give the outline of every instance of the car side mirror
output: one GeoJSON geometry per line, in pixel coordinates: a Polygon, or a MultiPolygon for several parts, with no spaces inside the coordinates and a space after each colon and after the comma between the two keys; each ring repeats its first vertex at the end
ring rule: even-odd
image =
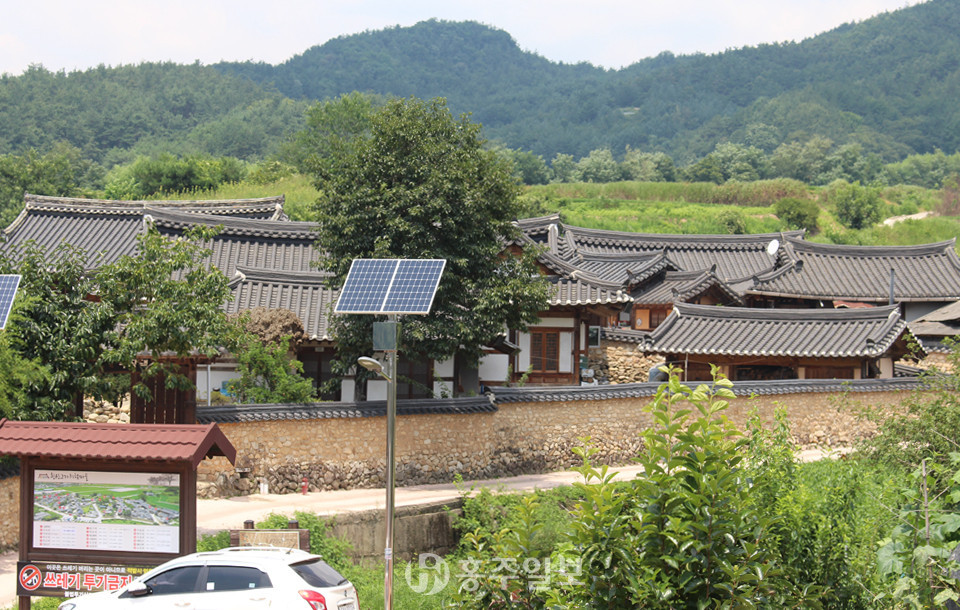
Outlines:
{"type": "Polygon", "coordinates": [[[133,581],[127,586],[126,593],[133,597],[140,597],[152,593],[151,587],[140,581],[133,581]]]}

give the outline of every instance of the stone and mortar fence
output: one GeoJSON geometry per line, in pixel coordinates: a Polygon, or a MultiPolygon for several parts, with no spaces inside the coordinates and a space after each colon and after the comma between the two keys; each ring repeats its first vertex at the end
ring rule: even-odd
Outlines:
{"type": "MultiPolygon", "coordinates": [[[[465,479],[501,477],[569,468],[578,462],[571,450],[587,435],[598,450],[594,462],[615,465],[629,463],[640,449],[640,433],[650,425],[650,417],[644,410],[651,396],[616,396],[621,386],[607,386],[601,390],[574,388],[568,396],[554,389],[521,390],[501,389],[495,409],[461,412],[449,408],[426,413],[405,413],[402,400],[396,428],[396,479],[398,486],[450,482],[458,475],[465,479]]],[[[257,406],[248,407],[248,422],[216,417],[216,410],[198,410],[202,421],[216,421],[237,449],[237,469],[221,458],[204,461],[198,473],[198,496],[211,497],[256,493],[265,480],[271,493],[297,493],[305,476],[311,491],[380,486],[384,485],[385,417],[366,414],[357,417],[349,408],[323,404],[289,406],[286,417],[274,405],[266,418],[256,416],[257,406]]],[[[844,447],[876,432],[873,425],[856,417],[856,403],[895,410],[908,390],[892,385],[849,394],[846,407],[838,407],[843,390],[788,393],[764,396],[743,396],[731,401],[727,416],[738,426],[744,428],[754,408],[765,422],[772,422],[778,405],[785,408],[798,446],[844,447]]],[[[632,384],[653,387],[657,384],[632,384]]]]}
{"type": "Polygon", "coordinates": [[[611,341],[603,339],[599,348],[590,348],[588,352],[588,368],[593,369],[597,380],[604,383],[622,384],[644,382],[648,380],[649,371],[656,365],[663,362],[663,356],[642,353],[634,344],[611,341]]]}
{"type": "MultiPolygon", "coordinates": [[[[485,398],[400,402],[396,437],[397,485],[449,482],[459,475],[466,479],[499,477],[568,468],[578,462],[570,450],[588,435],[598,450],[594,461],[612,465],[627,464],[640,448],[639,434],[651,424],[645,409],[657,384],[629,384],[582,388],[497,388],[495,405],[485,398]]],[[[198,496],[210,498],[258,493],[261,480],[266,480],[271,493],[298,493],[305,475],[311,491],[383,486],[385,442],[384,407],[320,403],[313,405],[254,405],[197,409],[202,422],[216,421],[238,451],[236,468],[222,457],[203,461],[198,470],[198,496]]],[[[916,386],[916,382],[898,381],[887,383],[865,381],[852,384],[855,391],[840,383],[813,391],[809,383],[795,382],[786,390],[776,384],[760,387],[760,396],[733,399],[726,415],[742,428],[756,408],[765,422],[771,422],[778,405],[786,408],[798,446],[844,446],[875,432],[873,427],[855,416],[857,404],[893,410],[916,386]],[[770,388],[783,394],[763,395],[770,388]]],[[[19,476],[12,473],[0,478],[0,549],[16,548],[19,533],[19,476]]],[[[749,395],[757,391],[747,388],[739,391],[749,395]]]]}

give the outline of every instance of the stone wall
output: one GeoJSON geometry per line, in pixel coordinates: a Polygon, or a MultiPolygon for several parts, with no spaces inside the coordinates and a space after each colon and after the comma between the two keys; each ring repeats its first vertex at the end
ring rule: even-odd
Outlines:
{"type": "Polygon", "coordinates": [[[590,348],[588,355],[588,367],[594,370],[595,378],[602,383],[614,383],[618,384],[644,382],[648,381],[649,370],[655,365],[662,362],[664,357],[655,355],[648,355],[638,350],[635,344],[602,340],[600,348],[590,348]]]}
{"type": "Polygon", "coordinates": [[[19,474],[0,479],[0,551],[5,551],[17,548],[19,537],[19,505],[20,479],[19,474]]]}
{"type": "MultiPolygon", "coordinates": [[[[640,448],[639,434],[651,424],[644,410],[650,398],[625,398],[621,399],[516,403],[501,404],[495,413],[410,415],[398,417],[396,432],[396,479],[398,486],[450,482],[458,474],[465,479],[492,478],[568,468],[578,462],[571,451],[581,437],[590,436],[597,449],[596,463],[627,464],[640,448]]],[[[298,493],[303,477],[307,477],[310,491],[382,486],[384,479],[385,421],[383,417],[304,419],[220,424],[221,428],[237,449],[239,473],[223,459],[206,460],[199,469],[198,492],[201,498],[256,493],[261,480],[266,480],[271,493],[298,493]]],[[[846,446],[875,432],[873,425],[857,419],[854,407],[838,408],[836,393],[806,393],[732,400],[727,416],[742,429],[755,408],[765,422],[772,422],[777,406],[786,408],[798,446],[846,446]]],[[[900,391],[861,393],[852,397],[853,401],[895,410],[903,395],[900,391]]]]}
{"type": "Polygon", "coordinates": [[[101,402],[88,398],[84,400],[83,417],[84,421],[95,423],[130,423],[130,406],[129,395],[123,399],[119,405],[115,405],[109,402],[101,402]]]}
{"type": "MultiPolygon", "coordinates": [[[[466,479],[489,478],[569,468],[578,462],[570,450],[588,435],[599,450],[594,461],[613,465],[627,464],[640,448],[639,435],[651,422],[644,410],[651,398],[624,398],[604,400],[556,401],[501,404],[496,412],[405,415],[397,418],[397,485],[449,482],[458,474],[466,479]]],[[[308,476],[310,490],[383,486],[385,443],[385,417],[375,417],[273,420],[260,422],[218,424],[238,450],[236,468],[224,458],[205,460],[198,469],[198,493],[199,497],[232,496],[258,493],[260,480],[266,479],[271,493],[299,493],[302,476],[308,476]]],[[[872,426],[855,418],[857,404],[896,410],[905,392],[890,391],[851,394],[852,403],[838,409],[838,393],[802,393],[732,400],[726,415],[742,428],[756,408],[765,422],[772,422],[777,406],[786,407],[798,446],[842,447],[874,432],[872,426]]],[[[0,550],[16,547],[19,533],[19,476],[0,479],[0,550]]]]}

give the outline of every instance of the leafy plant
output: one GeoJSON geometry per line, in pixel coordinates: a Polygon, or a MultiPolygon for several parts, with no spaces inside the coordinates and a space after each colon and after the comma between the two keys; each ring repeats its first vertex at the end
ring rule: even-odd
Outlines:
{"type": "Polygon", "coordinates": [[[950,453],[951,468],[940,476],[934,476],[934,471],[940,467],[935,462],[928,465],[925,459],[911,477],[911,485],[902,489],[902,507],[899,514],[899,523],[888,538],[882,541],[877,556],[880,574],[896,582],[892,593],[877,595],[876,602],[888,598],[912,608],[924,608],[941,607],[949,601],[956,603],[960,598],[960,584],[956,577],[960,565],[953,554],[960,536],[960,453],[950,453]],[[939,489],[936,485],[943,480],[949,481],[947,488],[939,489]]]}
{"type": "Polygon", "coordinates": [[[844,226],[854,229],[861,229],[869,227],[881,220],[881,199],[876,189],[861,186],[857,183],[851,184],[841,182],[831,188],[830,197],[831,202],[835,205],[837,218],[844,226]]]}
{"type": "Polygon", "coordinates": [[[316,393],[311,380],[302,376],[303,364],[290,355],[290,336],[283,337],[277,342],[265,341],[243,328],[244,318],[236,321],[231,333],[230,348],[237,360],[237,367],[240,377],[229,381],[230,393],[236,397],[237,402],[253,404],[276,403],[296,403],[311,402],[315,400],[316,393]]]}
{"type": "MultiPolygon", "coordinates": [[[[299,528],[310,530],[310,552],[322,556],[326,562],[338,570],[342,570],[352,565],[348,555],[351,546],[349,542],[332,536],[330,530],[331,524],[329,520],[310,512],[296,511],[293,516],[299,522],[299,528]]],[[[259,529],[286,529],[290,520],[288,516],[273,513],[255,525],[259,529]]]]}
{"type": "Polygon", "coordinates": [[[774,212],[790,229],[804,229],[814,235],[819,231],[818,218],[821,209],[813,200],[790,197],[781,199],[774,204],[774,212]]]}
{"type": "Polygon", "coordinates": [[[649,409],[655,424],[642,434],[645,447],[638,460],[644,469],[635,482],[634,500],[639,518],[634,527],[638,555],[637,598],[651,603],[703,608],[713,604],[743,607],[778,603],[788,607],[799,601],[784,578],[773,536],[774,520],[757,509],[750,499],[754,490],[743,469],[744,451],[749,442],[723,414],[732,396],[731,383],[712,366],[713,383],[692,389],[681,384],[676,370],[670,370],[670,381],[661,387],[649,409]]]}

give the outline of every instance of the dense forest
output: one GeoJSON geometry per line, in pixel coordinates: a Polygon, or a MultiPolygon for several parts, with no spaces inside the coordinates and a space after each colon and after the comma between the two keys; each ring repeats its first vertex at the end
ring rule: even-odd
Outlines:
{"type": "Polygon", "coordinates": [[[396,96],[445,97],[454,112],[468,112],[484,126],[484,136],[508,148],[532,152],[548,161],[563,153],[579,158],[596,149],[609,149],[619,158],[628,150],[666,153],[679,165],[691,164],[724,143],[752,146],[769,154],[780,145],[825,138],[834,146],[853,145],[889,164],[916,153],[957,152],[960,142],[960,37],[960,0],[931,0],[796,42],[760,45],[712,55],[675,56],[666,52],[619,70],[558,63],[520,49],[508,33],[475,23],[433,21],[337,38],[275,66],[250,62],[212,65],[147,64],[96,68],[71,73],[50,72],[37,65],[20,76],[0,76],[0,154],[44,153],[59,142],[70,143],[86,157],[107,167],[156,153],[228,155],[252,161],[269,157],[286,136],[302,127],[305,109],[314,102],[352,91],[396,96]]]}

